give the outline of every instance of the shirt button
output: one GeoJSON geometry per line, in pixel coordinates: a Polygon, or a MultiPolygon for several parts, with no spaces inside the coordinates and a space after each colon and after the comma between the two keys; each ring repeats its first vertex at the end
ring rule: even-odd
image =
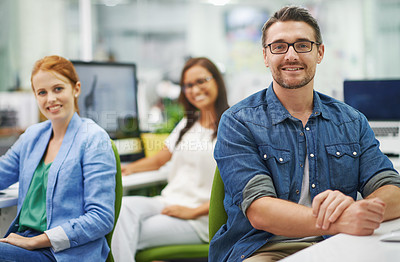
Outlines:
{"type": "Polygon", "coordinates": [[[311,129],[308,127],[306,127],[306,130],[309,131],[311,129]]]}
{"type": "Polygon", "coordinates": [[[267,155],[265,153],[263,157],[264,157],[265,160],[267,157],[267,155]]]}
{"type": "Polygon", "coordinates": [[[279,161],[282,162],[283,162],[283,158],[279,158],[279,161]]]}
{"type": "Polygon", "coordinates": [[[299,190],[296,190],[296,194],[299,194],[299,190]]]}
{"type": "Polygon", "coordinates": [[[313,159],[314,155],[315,154],[310,154],[310,158],[311,156],[313,159]]]}
{"type": "Polygon", "coordinates": [[[318,115],[320,113],[317,111],[313,114],[318,115]]]}
{"type": "Polygon", "coordinates": [[[336,152],[336,156],[337,154],[339,157],[340,153],[341,152],[336,152]]]}
{"type": "Polygon", "coordinates": [[[356,156],[357,154],[357,152],[353,152],[353,155],[356,156]]]}
{"type": "Polygon", "coordinates": [[[244,255],[241,255],[241,259],[245,258],[244,257],[244,255]]]}
{"type": "Polygon", "coordinates": [[[304,164],[300,163],[300,167],[303,167],[303,165],[304,164]]]}
{"type": "Polygon", "coordinates": [[[300,136],[304,136],[304,133],[302,132],[300,132],[300,136]]]}
{"type": "Polygon", "coordinates": [[[314,188],[317,186],[314,184],[312,184],[311,187],[314,188]]]}

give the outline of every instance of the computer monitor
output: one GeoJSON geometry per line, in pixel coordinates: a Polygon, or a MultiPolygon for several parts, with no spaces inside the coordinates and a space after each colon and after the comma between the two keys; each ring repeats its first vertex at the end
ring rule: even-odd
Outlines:
{"type": "Polygon", "coordinates": [[[78,102],[81,117],[90,118],[107,131],[111,138],[114,139],[121,157],[121,161],[132,161],[144,156],[144,152],[140,135],[138,115],[136,65],[128,63],[112,63],[94,62],[72,61],[80,79],[81,85],[81,93],[78,102]]]}
{"type": "Polygon", "coordinates": [[[394,80],[344,80],[344,102],[357,109],[365,115],[369,121],[400,121],[400,79],[394,80]]]}

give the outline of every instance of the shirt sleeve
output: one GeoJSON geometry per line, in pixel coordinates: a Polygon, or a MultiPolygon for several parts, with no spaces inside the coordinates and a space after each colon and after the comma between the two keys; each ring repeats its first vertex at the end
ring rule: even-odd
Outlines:
{"type": "MultiPolygon", "coordinates": [[[[244,195],[243,192],[251,179],[258,175],[270,176],[270,170],[267,169],[259,154],[259,148],[251,132],[242,119],[246,117],[244,113],[239,116],[227,110],[222,117],[219,126],[216,146],[214,152],[214,156],[217,162],[218,167],[220,171],[221,177],[224,182],[226,195],[227,193],[234,204],[242,210],[242,203],[244,195]]],[[[244,206],[248,207],[249,203],[245,203],[244,206]]],[[[250,193],[251,197],[254,194],[250,193]]]]}
{"type": "Polygon", "coordinates": [[[370,179],[367,183],[362,193],[363,197],[365,198],[379,188],[385,185],[394,185],[398,187],[400,187],[400,175],[397,173],[391,170],[387,170],[379,173],[370,179]]]}
{"type": "Polygon", "coordinates": [[[24,132],[5,154],[0,157],[0,190],[4,189],[17,182],[19,178],[20,158],[20,154],[24,149],[24,139],[26,135],[24,132]]]}
{"type": "Polygon", "coordinates": [[[170,152],[173,152],[175,148],[176,143],[179,137],[180,132],[186,125],[187,119],[185,118],[183,118],[177,125],[173,130],[170,135],[166,138],[165,142],[164,142],[170,152]]]}
{"type": "Polygon", "coordinates": [[[358,113],[360,114],[360,145],[361,153],[359,163],[359,184],[358,191],[364,196],[368,195],[374,191],[371,185],[375,185],[375,181],[379,180],[380,176],[379,176],[374,179],[373,178],[379,174],[389,172],[397,173],[393,167],[392,163],[387,156],[382,153],[379,142],[376,138],[373,131],[370,126],[366,117],[362,113],[358,113]],[[365,188],[369,183],[369,188],[365,189],[365,188]]]}
{"type": "Polygon", "coordinates": [[[70,248],[70,242],[65,232],[60,225],[56,227],[48,230],[47,229],[44,233],[46,234],[50,241],[54,252],[57,252],[70,248]]]}
{"type": "Polygon", "coordinates": [[[264,175],[257,175],[254,177],[248,182],[243,191],[243,200],[241,205],[241,209],[243,213],[247,218],[246,213],[246,212],[251,203],[258,199],[262,197],[272,197],[276,198],[277,196],[273,182],[270,176],[264,175]]]}
{"type": "Polygon", "coordinates": [[[70,159],[62,165],[66,166],[61,169],[58,174],[60,180],[65,177],[80,173],[73,178],[77,180],[81,177],[83,185],[82,189],[75,189],[70,187],[75,184],[68,180],[68,183],[58,184],[59,189],[55,193],[51,203],[64,203],[60,205],[53,204],[53,215],[52,223],[48,227],[51,229],[60,226],[66,235],[65,237],[61,230],[47,232],[55,250],[59,250],[67,247],[66,240],[66,236],[69,240],[70,248],[83,245],[103,237],[112,230],[114,223],[115,183],[116,163],[110,139],[104,131],[97,130],[92,130],[90,134],[81,132],[78,141],[81,139],[83,147],[78,144],[69,151],[70,159]],[[66,207],[73,208],[74,204],[83,206],[77,206],[77,210],[71,211],[72,215],[67,213],[66,207]],[[67,192],[75,192],[75,195],[65,194],[65,190],[70,190],[67,192]],[[82,155],[78,161],[73,157],[80,154],[82,155]],[[59,219],[62,216],[66,216],[67,219],[59,219]],[[61,221],[56,223],[56,217],[61,221]],[[59,193],[60,189],[64,190],[59,193]]]}

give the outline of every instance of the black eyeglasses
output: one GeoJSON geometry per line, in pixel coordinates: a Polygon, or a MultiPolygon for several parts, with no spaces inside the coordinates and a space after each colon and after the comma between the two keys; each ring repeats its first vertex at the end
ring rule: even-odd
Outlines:
{"type": "Polygon", "coordinates": [[[294,50],[298,53],[307,53],[312,51],[313,44],[318,45],[316,46],[320,45],[320,43],[312,41],[304,40],[300,41],[297,41],[293,43],[281,42],[277,42],[271,43],[263,47],[265,48],[269,47],[272,54],[283,54],[287,53],[290,46],[293,46],[294,50]]]}
{"type": "Polygon", "coordinates": [[[184,91],[186,91],[193,90],[191,89],[195,86],[201,87],[199,88],[204,88],[206,83],[212,80],[214,78],[211,76],[203,78],[201,78],[197,79],[194,83],[188,83],[183,85],[182,87],[184,91]]]}

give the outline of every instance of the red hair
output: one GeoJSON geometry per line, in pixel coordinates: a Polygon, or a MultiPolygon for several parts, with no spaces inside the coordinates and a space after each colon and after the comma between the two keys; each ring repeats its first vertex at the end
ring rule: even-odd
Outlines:
{"type": "MultiPolygon", "coordinates": [[[[31,81],[32,89],[34,90],[33,82],[32,80],[34,76],[41,70],[46,71],[53,71],[67,78],[70,82],[73,87],[79,82],[79,78],[73,65],[72,62],[60,56],[55,55],[51,56],[46,56],[36,62],[33,67],[31,75],[31,81]]],[[[78,100],[75,96],[74,101],[75,111],[79,114],[78,100]]]]}

